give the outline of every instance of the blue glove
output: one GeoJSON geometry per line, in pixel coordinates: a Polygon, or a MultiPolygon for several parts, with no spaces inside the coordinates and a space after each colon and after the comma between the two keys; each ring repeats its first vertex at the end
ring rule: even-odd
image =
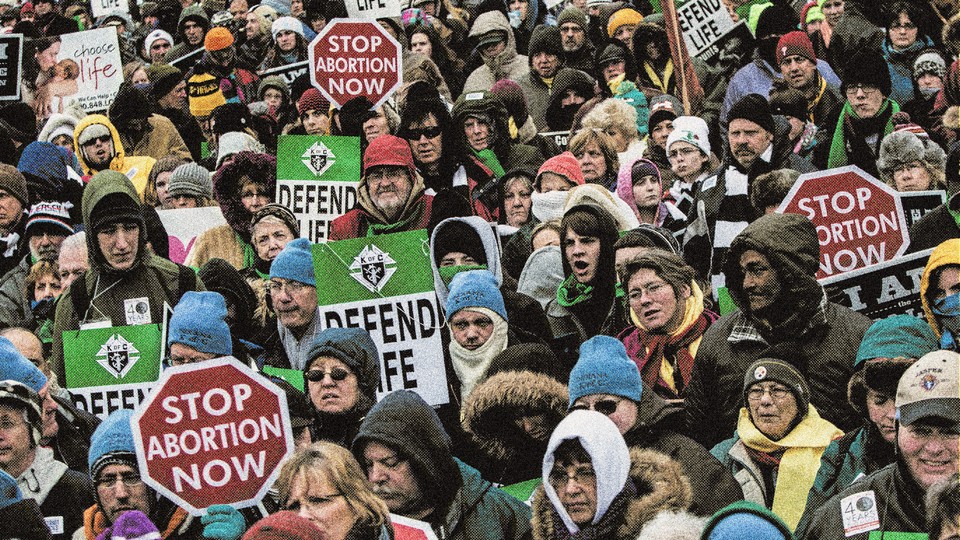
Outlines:
{"type": "Polygon", "coordinates": [[[22,500],[22,495],[15,479],[11,475],[0,469],[0,509],[5,508],[22,500]]]}
{"type": "Polygon", "coordinates": [[[236,540],[245,532],[246,526],[245,520],[241,513],[236,509],[228,505],[219,504],[208,507],[206,514],[201,519],[201,523],[205,526],[203,530],[203,537],[212,540],[236,540]]]}

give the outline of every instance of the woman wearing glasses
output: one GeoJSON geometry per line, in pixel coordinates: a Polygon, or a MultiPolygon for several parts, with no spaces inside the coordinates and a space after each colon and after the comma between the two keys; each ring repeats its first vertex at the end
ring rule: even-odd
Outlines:
{"type": "Polygon", "coordinates": [[[814,164],[821,169],[855,165],[875,177],[879,177],[876,161],[883,138],[894,130],[892,118],[900,109],[898,104],[889,98],[892,88],[890,73],[882,56],[877,52],[865,49],[854,55],[846,65],[842,87],[846,99],[835,123],[828,120],[823,128],[825,139],[814,149],[814,164]]]}
{"type": "Polygon", "coordinates": [[[728,504],[743,498],[743,493],[733,476],[700,445],[677,431],[683,427],[682,410],[660,397],[641,381],[640,373],[621,342],[606,336],[598,336],[584,343],[580,351],[580,357],[569,377],[569,407],[571,411],[588,410],[600,412],[612,421],[630,448],[652,450],[668,455],[680,464],[689,480],[693,496],[690,512],[700,515],[710,515],[728,504]]]}
{"type": "Polygon", "coordinates": [[[285,510],[296,512],[299,516],[308,520],[324,533],[316,536],[329,540],[387,540],[393,536],[387,505],[371,491],[361,468],[349,451],[332,443],[318,442],[294,454],[282,467],[277,483],[281,503],[285,510]]]}
{"type": "Polygon", "coordinates": [[[542,467],[543,484],[535,493],[532,508],[533,539],[538,540],[575,538],[601,538],[609,540],[635,539],[645,524],[660,512],[684,512],[692,499],[689,484],[680,466],[666,455],[647,450],[628,448],[613,422],[600,413],[592,411],[575,411],[565,418],[551,435],[542,467]]]}
{"type": "Polygon", "coordinates": [[[361,421],[376,401],[376,391],[380,379],[379,354],[375,344],[366,330],[355,328],[330,328],[318,334],[310,349],[304,373],[305,390],[314,411],[314,440],[326,440],[348,448],[358,431],[361,421]]]}
{"type": "Polygon", "coordinates": [[[889,67],[892,83],[892,90],[889,97],[900,105],[904,105],[914,99],[913,63],[918,54],[924,49],[935,46],[927,34],[922,11],[915,4],[899,0],[891,6],[885,16],[886,36],[882,44],[884,57],[889,67]]]}
{"type": "Polygon", "coordinates": [[[765,506],[779,516],[791,529],[795,529],[804,511],[809,493],[819,468],[821,455],[831,441],[842,436],[843,432],[826,420],[822,419],[813,405],[809,403],[810,390],[802,375],[786,362],[774,359],[761,359],[751,365],[745,374],[743,392],[745,407],[741,408],[736,431],[733,437],[716,445],[711,452],[731,471],[742,486],[745,499],[765,506]]]}

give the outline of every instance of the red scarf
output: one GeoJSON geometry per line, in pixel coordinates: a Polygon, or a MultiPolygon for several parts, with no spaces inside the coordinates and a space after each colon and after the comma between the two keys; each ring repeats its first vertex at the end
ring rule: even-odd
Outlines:
{"type": "Polygon", "coordinates": [[[689,345],[701,337],[712,321],[708,317],[712,312],[705,311],[685,331],[676,335],[654,334],[640,330],[636,336],[642,351],[646,351],[646,355],[637,360],[642,380],[651,387],[657,389],[657,393],[661,395],[668,394],[670,398],[680,398],[689,382],[691,376],[694,359],[689,350],[689,345]],[[669,361],[673,360],[675,380],[674,384],[677,389],[677,396],[661,376],[661,361],[664,357],[669,361]]]}

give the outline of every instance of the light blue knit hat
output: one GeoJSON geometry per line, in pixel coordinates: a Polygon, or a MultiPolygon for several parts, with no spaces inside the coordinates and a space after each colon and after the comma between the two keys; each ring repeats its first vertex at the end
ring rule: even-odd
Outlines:
{"type": "Polygon", "coordinates": [[[180,301],[176,306],[169,321],[168,345],[177,343],[189,346],[201,352],[226,356],[232,354],[232,342],[230,329],[226,321],[227,311],[225,299],[220,293],[207,291],[200,292],[188,291],[182,296],[180,301]]]}
{"type": "Polygon", "coordinates": [[[270,270],[270,277],[292,280],[312,286],[316,286],[311,246],[310,240],[303,238],[298,238],[288,243],[273,261],[270,270]]]}
{"type": "Polygon", "coordinates": [[[447,322],[459,310],[470,307],[480,307],[488,309],[500,315],[504,321],[508,320],[507,314],[503,298],[496,284],[495,278],[489,270],[471,270],[457,273],[450,283],[446,306],[447,322]]]}
{"type": "Polygon", "coordinates": [[[585,341],[580,348],[579,359],[570,374],[569,385],[569,404],[570,408],[582,396],[597,394],[606,394],[623,397],[639,403],[642,392],[642,382],[637,365],[629,358],[623,343],[612,337],[600,335],[585,341]]]}

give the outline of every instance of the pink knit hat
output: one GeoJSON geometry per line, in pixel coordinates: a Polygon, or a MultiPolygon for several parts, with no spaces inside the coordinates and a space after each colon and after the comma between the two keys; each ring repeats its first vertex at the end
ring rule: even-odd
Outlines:
{"type": "Polygon", "coordinates": [[[535,187],[539,188],[541,175],[546,172],[557,174],[563,176],[570,182],[576,185],[583,185],[585,180],[578,161],[576,157],[570,152],[566,151],[547,160],[538,170],[535,182],[535,187]]]}

